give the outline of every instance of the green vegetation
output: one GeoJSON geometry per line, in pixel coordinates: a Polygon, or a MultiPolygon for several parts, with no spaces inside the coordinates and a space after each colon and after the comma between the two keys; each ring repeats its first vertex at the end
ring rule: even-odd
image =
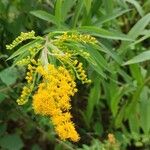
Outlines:
{"type": "Polygon", "coordinates": [[[150,47],[150,0],[0,0],[0,149],[5,150],[18,150],[22,149],[35,150],[123,150],[132,150],[137,149],[146,150],[150,150],[150,47]],[[59,67],[61,63],[74,77],[78,91],[71,99],[71,109],[69,109],[73,117],[73,121],[76,129],[80,136],[80,140],[76,143],[69,140],[64,141],[55,131],[53,124],[54,120],[50,121],[49,117],[35,114],[32,107],[32,99],[38,88],[39,83],[43,82],[40,77],[45,78],[42,73],[34,76],[34,87],[28,98],[29,102],[26,101],[23,106],[18,105],[17,101],[20,97],[23,86],[30,82],[26,81],[26,74],[29,70],[27,66],[32,62],[36,67],[33,61],[37,62],[40,58],[39,66],[44,66],[49,63],[59,67]],[[79,64],[81,62],[87,78],[85,80],[81,74],[73,63],[77,59],[79,64]],[[45,57],[45,50],[51,54],[45,57]],[[66,57],[62,59],[61,55],[61,51],[66,57]],[[93,81],[89,84],[81,84],[86,81],[90,82],[93,81]]]}

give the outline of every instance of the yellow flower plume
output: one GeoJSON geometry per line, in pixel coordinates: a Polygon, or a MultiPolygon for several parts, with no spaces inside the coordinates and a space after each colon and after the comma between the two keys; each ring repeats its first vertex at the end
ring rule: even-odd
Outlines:
{"type": "Polygon", "coordinates": [[[75,142],[79,140],[79,135],[76,131],[74,125],[74,124],[71,120],[72,117],[69,111],[71,108],[70,101],[70,97],[74,95],[77,91],[76,87],[76,83],[74,82],[73,78],[67,70],[63,67],[61,67],[55,68],[54,65],[49,64],[46,68],[39,66],[37,68],[37,72],[41,75],[43,79],[42,83],[40,83],[37,91],[33,97],[33,101],[32,105],[34,110],[36,114],[40,114],[46,116],[50,116],[55,128],[55,130],[60,138],[60,139],[64,140],[69,139],[75,142]]]}

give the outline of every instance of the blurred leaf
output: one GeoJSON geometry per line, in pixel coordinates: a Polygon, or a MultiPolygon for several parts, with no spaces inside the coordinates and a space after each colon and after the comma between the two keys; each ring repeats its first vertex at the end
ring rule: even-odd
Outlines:
{"type": "Polygon", "coordinates": [[[0,72],[0,78],[2,81],[3,82],[8,86],[15,83],[17,79],[19,76],[18,70],[14,67],[11,67],[7,68],[0,72]]]}
{"type": "MultiPolygon", "coordinates": [[[[4,134],[7,128],[6,124],[0,124],[0,136],[1,136],[4,134]]],[[[0,138],[1,140],[1,137],[0,138]]]]}
{"type": "Polygon", "coordinates": [[[121,88],[115,90],[115,92],[112,97],[111,100],[111,108],[113,116],[116,116],[117,113],[119,108],[119,103],[125,91],[125,87],[121,87],[121,88]]]}
{"type": "Polygon", "coordinates": [[[86,111],[87,122],[90,124],[91,118],[93,114],[94,108],[98,103],[100,96],[100,84],[101,80],[98,78],[100,78],[98,74],[94,73],[92,79],[92,80],[94,83],[93,82],[93,87],[91,89],[89,94],[87,106],[86,111]]]}
{"type": "Polygon", "coordinates": [[[129,3],[133,4],[137,10],[140,15],[143,16],[144,14],[144,12],[142,8],[138,2],[139,1],[133,0],[124,0],[127,1],[129,3]]]}
{"type": "Polygon", "coordinates": [[[6,135],[0,139],[0,145],[3,149],[14,150],[21,150],[19,149],[23,148],[24,144],[23,144],[22,140],[19,135],[15,134],[9,134],[11,135],[6,135]]]}
{"type": "Polygon", "coordinates": [[[69,0],[65,0],[64,2],[63,0],[62,9],[62,13],[63,11],[62,16],[63,16],[62,20],[65,21],[67,19],[67,15],[70,10],[71,12],[70,8],[71,9],[76,1],[77,0],[71,0],[73,1],[69,0]]]}
{"type": "Polygon", "coordinates": [[[57,25],[59,24],[59,21],[54,17],[56,16],[52,15],[49,13],[45,11],[41,10],[34,10],[36,11],[31,11],[30,13],[35,16],[39,18],[54,24],[57,25]]]}
{"type": "Polygon", "coordinates": [[[144,30],[143,32],[143,36],[138,39],[134,42],[129,45],[131,48],[137,44],[142,42],[150,37],[150,30],[144,30]]]}
{"type": "MultiPolygon", "coordinates": [[[[147,14],[138,21],[131,29],[128,33],[128,36],[134,40],[140,35],[141,35],[147,25],[149,24],[150,20],[150,13],[147,14]]],[[[125,53],[126,53],[127,50],[126,49],[130,43],[130,42],[123,41],[120,47],[120,53],[119,51],[120,54],[125,53]]]]}
{"type": "Polygon", "coordinates": [[[149,87],[147,87],[145,86],[141,94],[141,97],[139,106],[140,122],[142,128],[145,134],[149,134],[150,130],[150,116],[149,118],[150,110],[150,99],[149,94],[150,90],[149,87]]]}
{"type": "Polygon", "coordinates": [[[121,10],[111,13],[113,14],[108,14],[97,19],[99,20],[94,23],[96,26],[97,26],[104,23],[112,20],[124,14],[125,13],[129,12],[130,11],[132,10],[130,9],[126,9],[128,10],[124,10],[120,11],[121,10]]]}
{"type": "Polygon", "coordinates": [[[58,23],[59,26],[59,28],[62,21],[62,13],[63,15],[62,8],[62,2],[64,1],[60,0],[56,0],[55,7],[55,17],[58,23]]]}
{"type": "MultiPolygon", "coordinates": [[[[0,92],[0,103],[8,96],[6,94],[0,92]]],[[[0,88],[0,90],[1,90],[1,89],[0,88]]]]}
{"type": "Polygon", "coordinates": [[[105,12],[109,14],[111,14],[113,11],[113,4],[114,4],[113,0],[105,0],[103,1],[105,8],[105,12]]]}
{"type": "Polygon", "coordinates": [[[84,4],[86,8],[87,14],[90,12],[92,0],[83,0],[84,2],[84,4]]]}
{"type": "Polygon", "coordinates": [[[78,20],[79,17],[83,6],[83,0],[78,0],[77,3],[74,13],[73,17],[72,18],[72,27],[75,28],[77,26],[78,20]]]}
{"type": "Polygon", "coordinates": [[[98,135],[102,135],[103,131],[103,127],[101,123],[99,122],[95,122],[94,125],[94,127],[93,127],[96,134],[98,135]]]}
{"type": "Polygon", "coordinates": [[[129,117],[129,125],[131,134],[136,133],[136,134],[140,134],[140,128],[139,123],[138,114],[134,113],[135,114],[131,114],[129,117]]]}
{"type": "Polygon", "coordinates": [[[145,61],[150,60],[150,50],[143,52],[140,54],[134,57],[123,64],[124,65],[134,64],[137,63],[145,61]]]}
{"type": "Polygon", "coordinates": [[[31,150],[43,150],[39,147],[40,146],[36,144],[34,145],[33,145],[31,150]]]}
{"type": "Polygon", "coordinates": [[[132,97],[130,101],[128,102],[128,106],[126,107],[125,114],[125,119],[128,119],[131,113],[135,113],[139,99],[140,99],[140,95],[144,86],[144,82],[143,84],[139,85],[136,90],[132,95],[132,97]]]}
{"type": "Polygon", "coordinates": [[[126,111],[127,103],[126,104],[125,103],[117,114],[115,118],[115,126],[116,128],[120,128],[122,126],[124,117],[126,111]]]}
{"type": "Polygon", "coordinates": [[[144,80],[142,75],[140,66],[137,64],[132,64],[129,66],[132,77],[132,78],[136,80],[138,85],[144,84],[143,83],[144,80]]]}

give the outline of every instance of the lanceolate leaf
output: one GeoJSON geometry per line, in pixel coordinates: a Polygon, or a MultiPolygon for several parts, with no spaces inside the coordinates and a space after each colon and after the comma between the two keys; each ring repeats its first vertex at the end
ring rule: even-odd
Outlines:
{"type": "Polygon", "coordinates": [[[98,79],[101,77],[97,74],[95,72],[93,75],[93,79],[94,83],[93,86],[90,91],[89,95],[88,102],[86,110],[87,123],[88,122],[89,124],[94,110],[94,108],[98,103],[98,101],[100,97],[100,81],[102,80],[98,79]]]}
{"type": "Polygon", "coordinates": [[[77,0],[65,0],[64,2],[63,0],[62,9],[62,13],[63,11],[62,15],[62,19],[64,22],[67,18],[68,12],[70,12],[70,10],[73,6],[76,1],[77,0]]]}
{"type": "Polygon", "coordinates": [[[150,21],[150,13],[149,13],[146,15],[137,22],[132,28],[129,32],[128,34],[129,36],[130,37],[134,39],[136,39],[142,32],[149,23],[150,21]]]}
{"type": "Polygon", "coordinates": [[[144,12],[142,8],[139,3],[135,0],[124,0],[127,1],[129,3],[133,4],[137,10],[140,15],[143,16],[144,14],[144,12]]]}
{"type": "MultiPolygon", "coordinates": [[[[142,33],[147,25],[149,24],[150,20],[150,13],[148,13],[148,14],[141,18],[131,29],[128,33],[128,36],[134,40],[140,35],[142,35],[142,33]]],[[[120,54],[125,53],[127,52],[127,48],[130,44],[130,42],[124,41],[123,41],[119,49],[119,52],[120,54]]]]}
{"type": "Polygon", "coordinates": [[[148,134],[150,131],[150,116],[149,118],[150,110],[150,102],[149,91],[150,93],[149,87],[145,86],[141,94],[141,99],[139,105],[140,121],[141,126],[143,130],[145,133],[146,134],[148,134]]]}
{"type": "Polygon", "coordinates": [[[51,14],[45,11],[41,10],[34,10],[36,11],[31,11],[30,13],[35,16],[41,19],[52,23],[56,25],[58,25],[59,22],[57,20],[54,15],[51,14]]]}
{"type": "Polygon", "coordinates": [[[29,48],[34,47],[34,45],[44,42],[43,41],[40,37],[40,39],[35,39],[37,40],[32,41],[25,45],[20,48],[10,56],[7,60],[13,59],[15,57],[22,54],[27,51],[28,51],[29,48]]]}
{"type": "Polygon", "coordinates": [[[150,60],[150,50],[143,52],[140,54],[134,57],[128,61],[124,63],[124,65],[128,65],[137,63],[145,61],[150,60]]]}
{"type": "Polygon", "coordinates": [[[133,40],[124,34],[111,31],[110,31],[100,28],[93,26],[82,26],[82,27],[77,30],[84,33],[87,33],[97,37],[106,38],[108,39],[119,40],[131,41],[133,40]]]}
{"type": "Polygon", "coordinates": [[[87,13],[89,13],[89,12],[91,8],[91,6],[92,0],[83,0],[86,8],[87,13]]]}
{"type": "Polygon", "coordinates": [[[62,2],[64,1],[60,0],[56,0],[55,9],[55,17],[59,25],[60,26],[62,18],[62,2]]]}
{"type": "Polygon", "coordinates": [[[111,13],[113,14],[108,14],[97,19],[99,20],[94,23],[96,26],[97,26],[104,23],[112,20],[130,11],[131,11],[131,9],[127,9],[127,10],[118,11],[111,13]]]}

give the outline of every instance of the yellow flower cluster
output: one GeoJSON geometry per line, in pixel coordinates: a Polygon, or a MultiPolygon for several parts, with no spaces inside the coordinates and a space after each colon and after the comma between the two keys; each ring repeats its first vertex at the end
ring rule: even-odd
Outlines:
{"type": "MultiPolygon", "coordinates": [[[[36,67],[35,67],[30,64],[28,66],[28,71],[25,78],[29,84],[30,83],[31,83],[33,79],[33,72],[35,71],[36,67]]],[[[34,59],[33,61],[35,61],[34,59]]]]}
{"type": "Polygon", "coordinates": [[[89,53],[84,51],[85,50],[79,50],[80,54],[82,54],[83,57],[88,58],[90,57],[90,54],[89,53]]]}
{"type": "Polygon", "coordinates": [[[90,43],[94,44],[98,42],[97,41],[96,38],[93,37],[89,35],[75,34],[71,33],[73,34],[68,34],[66,31],[64,34],[59,37],[60,38],[56,40],[63,42],[67,40],[70,40],[79,42],[90,43]]]}
{"type": "Polygon", "coordinates": [[[28,97],[32,91],[32,87],[31,86],[27,87],[29,86],[24,86],[22,91],[21,94],[20,98],[17,99],[18,106],[19,105],[23,105],[28,101],[28,97]]]}
{"type": "Polygon", "coordinates": [[[27,56],[27,58],[25,58],[16,62],[17,65],[25,65],[29,64],[31,59],[30,56],[27,56]]]}
{"type": "Polygon", "coordinates": [[[26,39],[31,39],[35,38],[35,32],[33,31],[29,32],[26,33],[22,32],[21,31],[21,35],[16,38],[12,43],[13,44],[7,45],[6,44],[6,48],[11,50],[12,49],[22,42],[23,41],[28,40],[26,39]]]}
{"type": "Polygon", "coordinates": [[[69,139],[75,142],[79,140],[79,136],[75,129],[74,124],[71,120],[72,117],[69,111],[71,108],[70,101],[70,97],[74,95],[77,91],[75,82],[70,74],[65,68],[60,66],[61,67],[56,68],[52,65],[48,64],[45,68],[41,66],[37,66],[37,72],[42,75],[43,79],[42,83],[39,84],[38,90],[33,97],[33,108],[36,114],[40,114],[42,115],[51,117],[51,119],[54,125],[55,129],[55,130],[60,138],[60,139],[64,140],[69,139]]]}
{"type": "MultiPolygon", "coordinates": [[[[33,80],[33,74],[35,71],[36,67],[35,67],[30,64],[28,66],[28,71],[25,78],[26,78],[28,84],[25,86],[24,86],[22,91],[21,94],[20,98],[17,99],[18,106],[19,105],[24,105],[28,100],[29,96],[31,93],[33,89],[33,85],[31,83],[33,80]]],[[[32,63],[36,63],[36,61],[34,59],[30,61],[34,62],[32,63]]]]}
{"type": "Polygon", "coordinates": [[[43,48],[43,45],[37,43],[33,46],[35,47],[31,47],[27,50],[29,50],[31,56],[34,56],[39,50],[43,48]]]}
{"type": "Polygon", "coordinates": [[[83,68],[83,64],[82,63],[77,61],[76,59],[73,63],[73,65],[74,65],[79,76],[79,78],[82,82],[83,84],[86,83],[91,83],[91,80],[88,79],[86,73],[85,75],[85,70],[83,68]]]}

